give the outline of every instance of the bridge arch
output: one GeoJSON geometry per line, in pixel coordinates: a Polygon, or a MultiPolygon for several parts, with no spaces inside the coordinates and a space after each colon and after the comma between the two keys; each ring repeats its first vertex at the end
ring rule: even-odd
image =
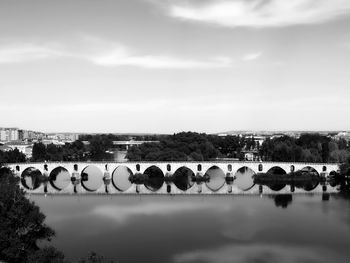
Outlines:
{"type": "Polygon", "coordinates": [[[330,171],[329,176],[333,176],[332,177],[337,175],[337,172],[335,170],[331,170],[333,171],[330,171]]]}
{"type": "Polygon", "coordinates": [[[133,173],[129,167],[122,165],[121,165],[114,169],[114,170],[112,173],[112,183],[115,188],[120,191],[123,192],[129,189],[132,185],[131,181],[129,179],[133,174],[133,173]]]}
{"type": "Polygon", "coordinates": [[[299,170],[301,173],[301,175],[305,175],[307,174],[311,176],[319,177],[320,175],[319,173],[314,167],[310,166],[306,166],[299,170]]]}
{"type": "Polygon", "coordinates": [[[234,185],[235,185],[240,189],[244,191],[246,191],[250,189],[255,185],[253,176],[255,175],[255,171],[252,169],[246,166],[243,166],[236,171],[235,175],[236,179],[235,178],[234,185]]]}
{"type": "Polygon", "coordinates": [[[82,170],[81,175],[81,183],[84,188],[88,191],[93,192],[97,190],[102,186],[103,182],[103,174],[101,170],[97,167],[94,165],[88,165],[82,170]]]}
{"type": "MultiPolygon", "coordinates": [[[[287,174],[287,171],[281,167],[279,166],[272,166],[267,172],[269,175],[277,177],[281,176],[282,177],[287,174]]],[[[270,182],[265,185],[271,189],[271,190],[276,192],[280,191],[284,188],[286,187],[286,183],[280,182],[270,182]]]]}
{"type": "Polygon", "coordinates": [[[182,166],[178,168],[173,175],[173,182],[177,188],[183,191],[185,191],[191,188],[194,184],[194,183],[192,180],[192,179],[195,175],[193,171],[189,168],[185,166],[182,166]]]}
{"type": "Polygon", "coordinates": [[[21,182],[24,187],[29,190],[34,190],[40,187],[42,178],[43,176],[39,169],[38,169],[34,167],[28,167],[22,172],[21,177],[21,182]]]}
{"type": "Polygon", "coordinates": [[[152,165],[145,170],[144,173],[148,177],[145,183],[145,187],[149,190],[153,192],[155,192],[159,190],[163,185],[164,181],[164,174],[161,169],[157,166],[156,165],[152,165]]]}
{"type": "Polygon", "coordinates": [[[60,191],[68,187],[71,183],[71,178],[70,174],[67,169],[61,166],[59,166],[55,168],[50,172],[49,179],[50,185],[57,190],[60,191]]]}
{"type": "Polygon", "coordinates": [[[287,172],[282,168],[278,166],[274,166],[270,168],[267,172],[268,174],[275,175],[285,175],[287,172]]]}
{"type": "Polygon", "coordinates": [[[206,186],[212,191],[215,192],[219,190],[225,183],[225,175],[224,171],[220,168],[218,166],[214,165],[215,166],[211,166],[206,172],[204,176],[209,178],[209,180],[210,181],[206,182],[206,186]]]}

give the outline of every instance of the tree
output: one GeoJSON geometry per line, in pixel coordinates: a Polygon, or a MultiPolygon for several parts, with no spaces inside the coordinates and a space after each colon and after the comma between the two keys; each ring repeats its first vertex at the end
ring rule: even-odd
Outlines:
{"type": "Polygon", "coordinates": [[[89,149],[90,147],[91,159],[94,161],[108,160],[112,160],[113,159],[113,155],[106,152],[113,146],[113,142],[109,135],[96,135],[94,137],[93,135],[89,141],[90,143],[89,149]]]}
{"type": "Polygon", "coordinates": [[[82,258],[77,262],[80,263],[111,263],[113,262],[106,259],[102,256],[101,256],[94,252],[90,252],[90,253],[87,257],[83,258],[82,258]]]}
{"type": "Polygon", "coordinates": [[[47,160],[47,155],[46,146],[42,143],[36,143],[33,145],[32,156],[32,160],[35,161],[41,162],[47,160]]]}
{"type": "Polygon", "coordinates": [[[60,251],[53,247],[45,247],[45,248],[38,250],[34,252],[29,255],[26,261],[26,263],[48,263],[46,262],[55,263],[68,263],[68,262],[65,258],[64,254],[60,251]]]}
{"type": "Polygon", "coordinates": [[[214,146],[209,139],[209,135],[190,132],[181,132],[181,133],[160,137],[159,143],[145,143],[141,145],[130,147],[127,154],[127,158],[132,161],[138,161],[142,160],[151,161],[171,161],[208,160],[216,158],[221,154],[214,146]]]}
{"type": "Polygon", "coordinates": [[[0,151],[0,164],[3,163],[12,163],[25,162],[26,160],[26,156],[16,148],[14,150],[6,151],[7,152],[0,151]]]}
{"type": "Polygon", "coordinates": [[[25,262],[28,256],[38,250],[37,241],[40,240],[50,240],[53,235],[54,237],[54,231],[44,224],[45,216],[35,204],[27,199],[22,189],[19,188],[19,178],[15,177],[9,168],[2,167],[0,170],[0,249],[0,260],[4,260],[6,262],[25,262]]]}

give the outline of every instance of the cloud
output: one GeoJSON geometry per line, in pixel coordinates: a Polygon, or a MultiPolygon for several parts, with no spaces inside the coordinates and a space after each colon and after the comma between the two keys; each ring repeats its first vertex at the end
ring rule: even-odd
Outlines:
{"type": "Polygon", "coordinates": [[[63,45],[54,45],[27,43],[0,45],[0,64],[27,62],[55,58],[71,58],[84,60],[99,66],[112,67],[128,66],[151,69],[201,69],[229,67],[233,61],[228,57],[217,57],[202,59],[185,58],[167,55],[149,54],[140,54],[122,44],[115,42],[107,41],[93,37],[83,37],[79,44],[75,45],[82,48],[77,50],[66,48],[62,48],[63,45]]]}
{"type": "Polygon", "coordinates": [[[188,69],[195,68],[199,69],[212,68],[217,68],[230,66],[230,62],[226,61],[224,62],[216,59],[204,60],[206,61],[197,60],[185,59],[168,56],[152,56],[154,55],[141,56],[125,55],[121,56],[116,52],[112,51],[111,53],[98,56],[89,57],[88,59],[91,60],[94,64],[104,66],[133,66],[145,68],[156,69],[188,69]]]}
{"type": "Polygon", "coordinates": [[[272,27],[278,27],[307,24],[315,24],[329,21],[350,13],[350,1],[346,0],[251,0],[250,1],[244,0],[223,0],[193,1],[184,1],[168,2],[166,8],[169,15],[176,18],[183,20],[195,21],[219,25],[229,27],[251,27],[255,28],[272,27]]]}
{"type": "Polygon", "coordinates": [[[251,53],[247,54],[244,56],[242,58],[243,61],[250,61],[255,60],[261,57],[262,53],[263,52],[257,52],[255,53],[251,53]]]}
{"type": "Polygon", "coordinates": [[[129,48],[119,43],[110,42],[101,40],[91,39],[97,48],[88,54],[82,55],[88,60],[97,65],[110,67],[117,66],[131,66],[154,69],[183,69],[200,68],[198,69],[211,68],[226,67],[231,65],[231,59],[227,57],[217,57],[201,60],[177,57],[166,55],[155,55],[153,54],[141,55],[129,48]]]}
{"type": "Polygon", "coordinates": [[[0,45],[0,64],[9,63],[15,63],[32,61],[34,60],[49,59],[61,57],[65,55],[63,51],[53,48],[48,45],[39,45],[31,43],[15,43],[13,44],[0,45]]]}
{"type": "Polygon", "coordinates": [[[329,251],[325,252],[323,248],[321,253],[315,249],[308,249],[301,247],[293,246],[285,246],[273,244],[253,244],[243,245],[237,244],[235,245],[228,245],[213,249],[198,250],[175,255],[174,262],[180,263],[191,262],[206,262],[235,263],[258,262],[284,262],[288,263],[305,262],[337,262],[345,259],[341,258],[341,256],[329,251]]]}
{"type": "Polygon", "coordinates": [[[200,210],[206,210],[210,208],[218,209],[219,210],[223,209],[227,209],[225,206],[221,207],[212,207],[213,205],[209,203],[205,203],[193,205],[192,203],[176,202],[170,203],[147,203],[138,205],[128,206],[121,206],[109,205],[99,206],[95,208],[91,213],[97,215],[102,216],[109,219],[119,223],[123,223],[127,221],[131,218],[139,216],[167,216],[180,213],[187,212],[191,212],[195,213],[200,210]]]}

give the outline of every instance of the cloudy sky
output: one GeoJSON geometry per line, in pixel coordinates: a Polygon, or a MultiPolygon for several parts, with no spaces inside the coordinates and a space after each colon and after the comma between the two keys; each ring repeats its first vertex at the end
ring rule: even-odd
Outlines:
{"type": "Polygon", "coordinates": [[[128,0],[0,0],[0,127],[12,126],[49,132],[58,131],[85,132],[146,132],[169,133],[181,131],[217,132],[231,130],[350,130],[350,9],[350,0],[128,0]]]}

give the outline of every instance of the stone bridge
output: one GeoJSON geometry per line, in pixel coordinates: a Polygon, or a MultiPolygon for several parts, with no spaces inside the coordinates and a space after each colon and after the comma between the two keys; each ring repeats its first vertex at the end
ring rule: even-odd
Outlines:
{"type": "MultiPolygon", "coordinates": [[[[53,194],[87,194],[91,193],[98,194],[133,194],[137,193],[148,194],[156,193],[163,194],[247,194],[276,193],[305,192],[305,189],[291,189],[285,185],[272,187],[254,185],[252,176],[257,173],[268,173],[278,175],[299,171],[310,173],[327,178],[332,173],[339,170],[339,164],[319,163],[256,162],[212,162],[128,162],[124,163],[108,162],[58,162],[36,163],[7,164],[21,180],[21,186],[27,193],[40,194],[46,193],[53,194]]],[[[325,191],[324,187],[317,185],[311,191],[325,191]]]]}

